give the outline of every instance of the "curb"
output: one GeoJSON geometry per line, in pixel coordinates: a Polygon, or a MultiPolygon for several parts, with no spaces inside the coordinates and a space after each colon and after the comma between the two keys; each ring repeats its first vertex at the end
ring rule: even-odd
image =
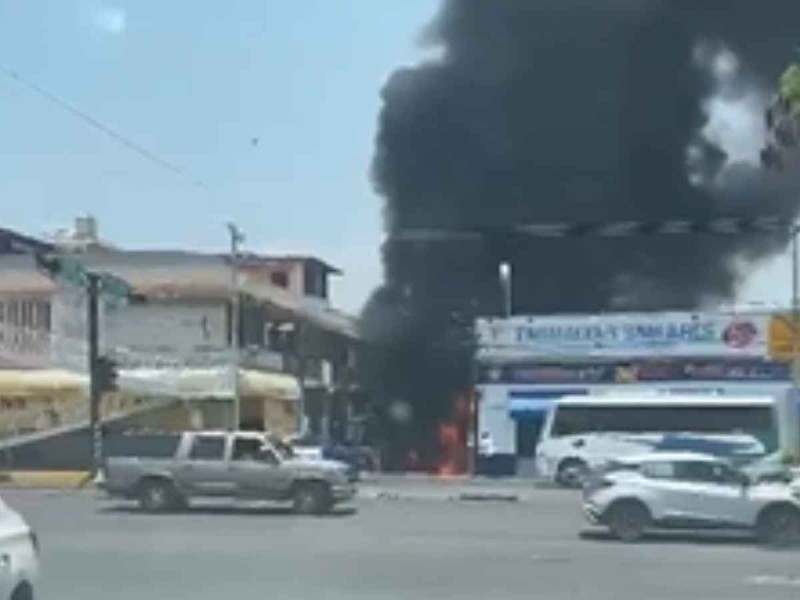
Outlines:
{"type": "Polygon", "coordinates": [[[533,497],[523,494],[503,492],[455,491],[448,493],[419,493],[400,491],[392,491],[377,489],[362,489],[358,491],[357,498],[373,501],[427,501],[477,503],[483,502],[510,503],[533,501],[533,497]]]}
{"type": "Polygon", "coordinates": [[[0,488],[37,489],[73,489],[86,487],[91,481],[90,473],[82,471],[11,471],[0,473],[0,488]]]}
{"type": "Polygon", "coordinates": [[[495,493],[462,493],[458,495],[458,500],[468,502],[518,502],[520,499],[519,495],[515,494],[495,493]]]}

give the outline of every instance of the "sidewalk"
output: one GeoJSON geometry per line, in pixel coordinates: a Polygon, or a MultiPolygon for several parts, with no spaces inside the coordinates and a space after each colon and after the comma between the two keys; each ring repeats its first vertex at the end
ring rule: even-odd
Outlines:
{"type": "Polygon", "coordinates": [[[566,491],[557,488],[553,485],[539,480],[509,477],[505,478],[472,477],[466,476],[442,477],[420,474],[365,474],[359,485],[359,497],[378,500],[430,500],[465,501],[527,502],[548,493],[562,494],[566,491]]]}
{"type": "Polygon", "coordinates": [[[0,488],[51,489],[62,489],[77,488],[85,485],[89,477],[89,473],[85,471],[0,471],[0,488]]]}

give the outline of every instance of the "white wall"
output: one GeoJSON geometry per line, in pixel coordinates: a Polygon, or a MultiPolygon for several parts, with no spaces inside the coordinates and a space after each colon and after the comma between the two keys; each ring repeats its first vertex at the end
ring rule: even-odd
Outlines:
{"type": "Polygon", "coordinates": [[[228,352],[226,328],[226,311],[224,302],[198,302],[187,301],[178,303],[166,303],[150,302],[105,311],[104,345],[118,353],[129,353],[170,360],[176,360],[188,364],[204,364],[227,361],[224,355],[228,352]]]}
{"type": "Polygon", "coordinates": [[[477,387],[481,394],[478,413],[478,436],[487,431],[491,436],[496,454],[516,454],[516,423],[509,413],[507,394],[509,386],[501,385],[486,385],[477,387]]]}

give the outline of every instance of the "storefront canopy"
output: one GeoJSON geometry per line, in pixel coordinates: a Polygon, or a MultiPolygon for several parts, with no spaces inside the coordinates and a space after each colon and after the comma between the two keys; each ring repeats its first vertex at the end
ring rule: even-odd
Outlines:
{"type": "Polygon", "coordinates": [[[0,371],[0,397],[44,397],[54,395],[76,393],[84,393],[88,387],[88,378],[79,374],[61,370],[39,369],[23,370],[5,369],[0,371]]]}
{"type": "MultiPolygon", "coordinates": [[[[234,383],[232,370],[225,368],[212,368],[210,369],[141,369],[121,371],[119,379],[120,388],[131,393],[147,396],[167,396],[186,400],[210,398],[231,399],[234,394],[234,383]]],[[[300,396],[300,385],[294,376],[282,373],[248,370],[239,370],[239,391],[242,396],[257,397],[269,397],[285,400],[297,400],[300,396]]]]}
{"type": "MultiPolygon", "coordinates": [[[[178,399],[218,398],[223,399],[232,398],[234,389],[232,371],[226,368],[211,369],[148,369],[120,370],[118,384],[121,391],[136,395],[147,396],[172,397],[178,399]]],[[[4,369],[0,371],[0,397],[43,397],[70,394],[87,394],[89,384],[87,375],[61,370],[39,369],[24,370],[4,369]]],[[[239,388],[241,396],[266,397],[294,401],[300,397],[301,392],[298,380],[290,374],[250,370],[239,370],[239,388]]]]}

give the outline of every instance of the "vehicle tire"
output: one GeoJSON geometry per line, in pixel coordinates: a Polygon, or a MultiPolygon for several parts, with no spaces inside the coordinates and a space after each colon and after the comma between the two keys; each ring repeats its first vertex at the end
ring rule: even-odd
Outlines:
{"type": "Polygon", "coordinates": [[[639,540],[643,535],[651,520],[650,514],[646,506],[640,502],[633,500],[624,500],[616,503],[611,506],[605,519],[608,526],[613,535],[622,541],[627,542],[633,542],[639,540]]]}
{"type": "Polygon", "coordinates": [[[756,524],[756,535],[761,543],[773,546],[783,547],[800,543],[800,510],[790,506],[782,506],[768,507],[760,514],[756,524]]]}
{"type": "Polygon", "coordinates": [[[584,461],[574,458],[568,458],[561,461],[557,468],[555,479],[556,483],[563,487],[572,488],[580,488],[589,472],[588,466],[584,461]]]}
{"type": "Polygon", "coordinates": [[[321,514],[329,511],[332,507],[331,495],[328,485],[322,482],[310,482],[300,484],[296,486],[293,496],[293,508],[295,513],[308,515],[311,514],[321,514]]]}
{"type": "Polygon", "coordinates": [[[142,510],[152,513],[163,512],[176,508],[180,503],[180,499],[174,488],[173,483],[163,480],[154,479],[142,482],[139,489],[139,503],[142,510]]]}
{"type": "Polygon", "coordinates": [[[26,582],[23,582],[14,590],[9,600],[34,600],[34,596],[32,586],[26,582]]]}

